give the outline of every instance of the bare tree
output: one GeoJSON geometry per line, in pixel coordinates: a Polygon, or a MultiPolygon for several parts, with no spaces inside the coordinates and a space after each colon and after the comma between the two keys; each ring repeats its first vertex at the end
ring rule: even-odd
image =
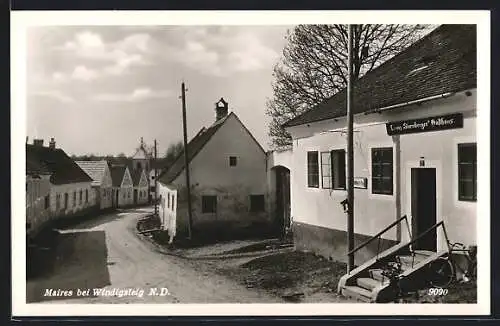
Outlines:
{"type": "MultiPolygon", "coordinates": [[[[287,44],[284,49],[282,58],[274,67],[273,97],[268,99],[266,112],[272,119],[269,128],[269,133],[273,147],[279,147],[291,144],[291,137],[280,125],[329,98],[347,86],[347,54],[348,38],[347,25],[299,25],[287,33],[287,44]]],[[[355,25],[353,36],[353,72],[354,78],[358,78],[365,74],[403,50],[436,26],[424,25],[355,25]]]]}
{"type": "Polygon", "coordinates": [[[182,141],[178,141],[178,142],[170,144],[166,151],[164,159],[164,164],[162,164],[166,167],[170,167],[170,166],[177,158],[182,153],[184,148],[183,143],[182,141]]]}

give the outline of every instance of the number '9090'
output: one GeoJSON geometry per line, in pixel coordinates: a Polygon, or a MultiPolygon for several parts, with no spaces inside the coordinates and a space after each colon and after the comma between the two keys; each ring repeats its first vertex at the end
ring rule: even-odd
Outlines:
{"type": "Polygon", "coordinates": [[[438,296],[444,296],[448,294],[448,289],[442,288],[430,288],[428,289],[428,293],[429,295],[438,296]]]}

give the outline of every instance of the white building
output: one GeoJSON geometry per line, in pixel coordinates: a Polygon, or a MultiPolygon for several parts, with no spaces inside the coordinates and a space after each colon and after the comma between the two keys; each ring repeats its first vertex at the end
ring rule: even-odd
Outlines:
{"type": "Polygon", "coordinates": [[[98,209],[96,202],[95,193],[91,185],[93,180],[61,149],[56,147],[55,139],[51,139],[48,147],[43,147],[43,140],[34,140],[34,145],[26,144],[26,155],[27,161],[34,162],[44,166],[50,174],[50,192],[48,202],[50,207],[49,218],[51,220],[62,218],[67,218],[80,216],[98,209]]]}
{"type": "Polygon", "coordinates": [[[134,204],[133,193],[133,183],[131,175],[127,166],[125,165],[111,165],[110,169],[112,181],[112,207],[123,207],[130,206],[134,204]]]}
{"type": "MultiPolygon", "coordinates": [[[[188,155],[190,176],[193,229],[199,236],[208,236],[212,231],[214,236],[221,236],[244,229],[258,227],[260,233],[268,232],[271,226],[267,206],[268,197],[267,190],[267,178],[266,153],[233,111],[228,114],[228,105],[222,98],[216,105],[216,120],[210,127],[202,129],[188,144],[188,155]]],[[[187,194],[184,155],[180,155],[176,161],[158,178],[158,192],[160,200],[160,214],[164,225],[172,235],[186,235],[188,223],[187,194]]]]}
{"type": "Polygon", "coordinates": [[[92,187],[95,192],[97,204],[99,205],[100,209],[106,209],[112,207],[112,184],[111,173],[107,161],[103,160],[98,161],[76,161],[79,167],[83,169],[93,180],[92,183],[92,187]]]}
{"type": "MultiPolygon", "coordinates": [[[[476,245],[477,156],[476,151],[476,28],[472,25],[442,25],[409,48],[364,76],[354,84],[354,175],[355,179],[354,228],[356,246],[368,239],[405,214],[409,220],[409,225],[401,224],[383,235],[381,246],[385,248],[399,241],[410,241],[410,232],[413,238],[443,220],[450,241],[476,245]]],[[[291,163],[291,210],[296,248],[312,250],[324,256],[339,260],[347,260],[347,216],[341,204],[347,197],[346,184],[346,93],[345,89],[323,103],[286,123],[285,127],[294,140],[291,163]]],[[[415,248],[435,251],[447,247],[442,229],[437,229],[415,244],[415,248]]],[[[355,255],[356,263],[362,263],[381,250],[376,240],[355,255]]]]}

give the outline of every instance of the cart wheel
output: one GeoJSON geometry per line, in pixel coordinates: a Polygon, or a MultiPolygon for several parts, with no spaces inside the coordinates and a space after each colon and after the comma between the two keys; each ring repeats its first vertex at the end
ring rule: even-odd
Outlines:
{"type": "Polygon", "coordinates": [[[428,280],[430,285],[434,287],[438,287],[442,288],[446,287],[450,285],[454,278],[455,273],[454,268],[451,262],[447,258],[440,257],[429,264],[429,271],[428,280]]]}

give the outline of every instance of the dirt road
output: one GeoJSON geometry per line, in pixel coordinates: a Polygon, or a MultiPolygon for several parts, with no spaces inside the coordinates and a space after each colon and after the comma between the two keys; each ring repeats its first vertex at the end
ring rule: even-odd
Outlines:
{"type": "Polygon", "coordinates": [[[62,231],[61,240],[58,250],[59,261],[50,277],[38,279],[28,282],[27,287],[28,302],[79,303],[254,303],[271,303],[284,302],[279,298],[272,297],[266,293],[248,289],[232,280],[212,272],[201,262],[191,261],[172,256],[167,256],[156,251],[154,245],[138,237],[135,227],[137,219],[146,214],[147,210],[127,210],[101,217],[62,231]],[[96,289],[104,289],[101,294],[95,293],[96,289]]]}

